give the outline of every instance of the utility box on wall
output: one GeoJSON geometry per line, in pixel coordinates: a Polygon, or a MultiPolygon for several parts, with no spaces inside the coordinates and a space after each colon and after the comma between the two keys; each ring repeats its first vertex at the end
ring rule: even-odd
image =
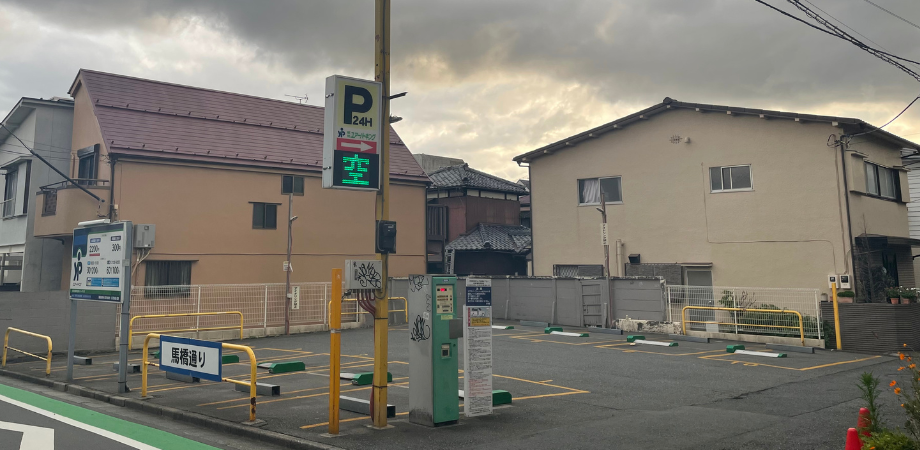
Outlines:
{"type": "Polygon", "coordinates": [[[457,300],[456,277],[450,276],[410,275],[408,300],[410,341],[409,346],[409,397],[409,422],[429,426],[438,426],[458,423],[459,417],[458,338],[462,337],[462,317],[457,300]]]}
{"type": "Polygon", "coordinates": [[[155,244],[155,224],[136,224],[134,227],[134,248],[139,248],[146,249],[153,248],[155,244]]]}

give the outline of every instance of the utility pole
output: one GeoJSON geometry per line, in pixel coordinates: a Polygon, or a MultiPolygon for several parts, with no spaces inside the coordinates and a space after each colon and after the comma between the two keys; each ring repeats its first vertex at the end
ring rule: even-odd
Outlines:
{"type": "MultiPolygon", "coordinates": [[[[290,327],[290,313],[292,297],[291,290],[290,281],[292,269],[291,257],[292,249],[292,223],[297,217],[293,215],[292,210],[293,193],[289,193],[288,215],[287,228],[287,255],[285,272],[286,270],[285,307],[285,335],[289,335],[290,327]]],[[[293,181],[292,183],[292,191],[293,189],[293,181]]]]}
{"type": "Polygon", "coordinates": [[[602,223],[601,230],[604,249],[605,260],[604,267],[605,281],[608,293],[607,312],[607,326],[610,327],[613,319],[613,310],[612,299],[610,295],[610,285],[609,281],[611,276],[610,272],[609,257],[609,237],[607,225],[606,200],[603,190],[601,189],[600,198],[601,207],[596,209],[602,214],[602,223]]]}
{"type": "MultiPolygon", "coordinates": [[[[389,220],[390,168],[389,159],[389,122],[390,112],[389,108],[390,98],[390,0],[375,0],[375,81],[382,83],[382,147],[380,155],[380,163],[382,175],[382,187],[376,194],[376,220],[389,220]]],[[[387,426],[387,392],[388,348],[388,253],[378,253],[376,257],[382,261],[382,280],[381,289],[376,291],[374,330],[375,342],[372,400],[373,407],[371,413],[374,427],[383,428],[387,426]]]]}

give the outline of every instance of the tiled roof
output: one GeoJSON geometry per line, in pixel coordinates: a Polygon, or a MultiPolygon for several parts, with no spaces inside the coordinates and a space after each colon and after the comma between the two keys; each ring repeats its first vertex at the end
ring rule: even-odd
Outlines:
{"type": "Polygon", "coordinates": [[[466,164],[456,166],[446,167],[430,173],[429,176],[432,182],[432,188],[458,188],[460,187],[484,189],[510,193],[523,194],[527,192],[526,188],[522,185],[471,168],[466,164]]]}
{"type": "MultiPolygon", "coordinates": [[[[234,164],[268,166],[300,170],[322,170],[324,108],[277,100],[161,82],[81,69],[71,89],[72,96],[80,82],[89,95],[107,148],[114,154],[120,154],[234,164]]],[[[390,170],[392,178],[416,181],[428,181],[426,176],[392,127],[390,131],[390,170]]]]}
{"type": "Polygon", "coordinates": [[[461,236],[446,245],[446,250],[481,250],[508,251],[524,255],[530,251],[532,243],[531,229],[523,226],[488,224],[481,223],[471,232],[461,236]]]}

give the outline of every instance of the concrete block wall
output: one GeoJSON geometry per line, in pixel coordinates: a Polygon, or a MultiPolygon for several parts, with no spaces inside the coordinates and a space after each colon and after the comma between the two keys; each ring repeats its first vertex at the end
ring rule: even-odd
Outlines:
{"type": "MultiPolygon", "coordinates": [[[[69,293],[64,291],[52,292],[0,292],[0,331],[6,333],[8,326],[50,336],[53,342],[53,352],[62,354],[66,353],[68,342],[70,306],[69,293]]],[[[76,342],[76,351],[115,351],[114,341],[116,320],[115,305],[86,301],[81,301],[78,305],[78,316],[76,342]]],[[[10,346],[24,350],[41,354],[47,351],[47,345],[42,339],[13,333],[10,338],[10,346]]],[[[9,352],[9,358],[21,356],[14,352],[9,352]]]]}

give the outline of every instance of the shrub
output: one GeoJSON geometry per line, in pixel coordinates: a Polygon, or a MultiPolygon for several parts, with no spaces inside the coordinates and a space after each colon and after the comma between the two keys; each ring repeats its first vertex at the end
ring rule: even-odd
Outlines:
{"type": "Polygon", "coordinates": [[[862,436],[863,450],[918,450],[917,446],[909,437],[899,430],[883,430],[868,437],[862,436]]]}
{"type": "Polygon", "coordinates": [[[847,297],[851,298],[855,297],[855,292],[850,290],[845,290],[847,291],[842,291],[838,292],[837,296],[840,297],[847,297]]]}
{"type": "Polygon", "coordinates": [[[902,288],[900,294],[902,298],[904,298],[908,299],[912,301],[916,300],[918,295],[916,290],[912,288],[902,288]]]}
{"type": "Polygon", "coordinates": [[[885,290],[887,298],[899,298],[901,294],[901,290],[902,289],[894,287],[896,288],[889,288],[885,290]]]}
{"type": "Polygon", "coordinates": [[[866,407],[869,411],[869,415],[870,425],[868,429],[869,433],[877,433],[883,430],[878,401],[880,380],[870,372],[863,372],[857,385],[861,392],[861,396],[865,403],[866,407]]]}

